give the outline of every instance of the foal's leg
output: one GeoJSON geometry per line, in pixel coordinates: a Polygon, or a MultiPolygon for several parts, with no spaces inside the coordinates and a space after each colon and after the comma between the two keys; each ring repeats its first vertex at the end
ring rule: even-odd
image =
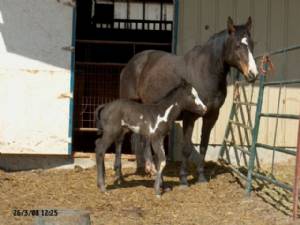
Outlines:
{"type": "Polygon", "coordinates": [[[198,165],[197,166],[198,179],[197,180],[198,183],[207,182],[207,180],[204,175],[204,161],[207,150],[210,135],[211,131],[217,120],[219,115],[219,109],[218,111],[212,112],[210,112],[207,116],[203,117],[203,122],[201,135],[200,152],[200,160],[198,165]]]}
{"type": "Polygon", "coordinates": [[[95,149],[96,155],[97,173],[97,185],[100,189],[100,190],[104,192],[106,191],[105,184],[105,173],[104,156],[106,151],[110,146],[113,142],[113,138],[105,134],[104,134],[102,138],[98,138],[95,142],[96,146],[95,149]]]}
{"type": "Polygon", "coordinates": [[[188,174],[187,170],[188,164],[188,160],[191,154],[193,147],[191,140],[192,136],[193,129],[194,127],[195,121],[197,118],[198,117],[191,115],[193,114],[184,114],[183,121],[183,125],[184,143],[185,145],[182,150],[182,157],[183,155],[180,171],[180,182],[182,186],[187,186],[188,184],[187,178],[188,174]]]}
{"type": "Polygon", "coordinates": [[[116,177],[116,183],[119,184],[123,181],[122,170],[121,158],[122,144],[124,139],[124,135],[126,134],[122,133],[115,143],[116,147],[115,158],[114,168],[116,177]]]}
{"type": "Polygon", "coordinates": [[[154,161],[152,156],[151,147],[150,141],[146,140],[144,152],[145,164],[145,172],[150,174],[151,175],[155,175],[157,172],[155,164],[154,166],[154,161]]]}
{"type": "Polygon", "coordinates": [[[152,146],[155,153],[157,157],[157,170],[155,182],[154,187],[156,195],[159,196],[161,195],[161,191],[160,187],[163,186],[162,179],[162,173],[164,168],[166,164],[165,150],[164,149],[163,142],[163,138],[160,138],[156,140],[152,140],[152,146]]]}

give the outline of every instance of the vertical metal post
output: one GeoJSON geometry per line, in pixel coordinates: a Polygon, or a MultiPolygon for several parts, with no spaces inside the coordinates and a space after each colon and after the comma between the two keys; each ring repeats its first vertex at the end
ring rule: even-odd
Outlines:
{"type": "Polygon", "coordinates": [[[296,158],[295,173],[295,177],[293,191],[293,219],[295,220],[297,217],[298,208],[299,186],[300,168],[300,119],[299,121],[298,132],[297,149],[296,158]]]}
{"type": "MultiPolygon", "coordinates": [[[[74,90],[75,84],[74,86],[75,80],[75,52],[73,51],[71,51],[71,60],[70,69],[71,73],[70,80],[70,92],[73,93],[73,98],[70,98],[69,111],[69,121],[68,136],[70,141],[68,144],[68,154],[71,155],[72,151],[73,126],[74,108],[74,90]]],[[[77,7],[73,8],[72,25],[72,47],[74,47],[75,49],[76,43],[76,32],[77,14],[77,7]]]]}
{"type": "MultiPolygon", "coordinates": [[[[259,92],[257,104],[257,108],[256,111],[254,127],[252,131],[252,142],[250,150],[250,155],[248,167],[248,174],[247,179],[246,194],[249,196],[252,188],[252,178],[254,167],[255,160],[256,156],[256,145],[258,137],[259,128],[260,124],[260,116],[262,109],[263,100],[264,90],[265,75],[262,74],[260,75],[259,92]]],[[[267,72],[267,67],[266,70],[267,72]]]]}

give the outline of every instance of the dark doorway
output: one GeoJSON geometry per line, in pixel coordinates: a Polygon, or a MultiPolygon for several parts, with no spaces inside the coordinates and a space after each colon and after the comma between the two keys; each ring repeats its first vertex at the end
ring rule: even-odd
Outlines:
{"type": "MultiPolygon", "coordinates": [[[[143,0],[108,0],[104,1],[94,0],[77,0],[77,9],[75,59],[75,75],[74,108],[73,151],[79,151],[90,152],[94,151],[94,142],[96,138],[96,130],[94,120],[94,110],[98,105],[112,101],[119,97],[119,76],[122,69],[133,55],[141,51],[148,49],[156,49],[171,52],[172,48],[173,12],[173,0],[153,0],[149,1],[143,0]]],[[[130,153],[130,143],[127,137],[123,148],[123,152],[130,153]]]]}

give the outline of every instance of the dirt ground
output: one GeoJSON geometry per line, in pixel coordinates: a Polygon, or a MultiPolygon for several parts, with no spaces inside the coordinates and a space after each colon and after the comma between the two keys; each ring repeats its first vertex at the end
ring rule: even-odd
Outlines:
{"type": "Polygon", "coordinates": [[[166,193],[159,199],[154,195],[153,185],[154,181],[149,177],[135,174],[135,168],[122,169],[125,177],[125,182],[119,186],[114,185],[114,175],[111,169],[107,169],[107,182],[108,194],[103,194],[96,188],[96,168],[87,169],[61,170],[41,170],[22,172],[8,172],[0,171],[0,225],[23,225],[32,224],[34,217],[20,217],[12,215],[12,209],[76,209],[89,210],[92,224],[96,225],[119,224],[164,224],[235,225],[274,225],[299,224],[291,221],[289,204],[284,211],[277,206],[280,202],[271,202],[261,194],[262,192],[252,194],[251,198],[246,198],[244,190],[239,180],[235,177],[226,168],[210,161],[207,165],[207,175],[211,180],[205,184],[195,184],[193,176],[189,176],[190,188],[180,188],[178,176],[179,166],[175,163],[169,164],[165,171],[165,180],[167,184],[172,186],[173,190],[166,193]]]}

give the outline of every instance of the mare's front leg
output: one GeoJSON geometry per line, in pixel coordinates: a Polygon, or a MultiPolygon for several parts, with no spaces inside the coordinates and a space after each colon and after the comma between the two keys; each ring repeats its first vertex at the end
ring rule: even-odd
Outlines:
{"type": "Polygon", "coordinates": [[[180,171],[180,184],[185,187],[186,186],[188,186],[187,176],[188,176],[187,168],[188,166],[188,160],[191,154],[193,147],[193,145],[191,141],[194,125],[197,118],[197,116],[189,113],[187,113],[183,115],[183,128],[184,142],[184,146],[182,150],[182,157],[183,155],[180,171]]]}
{"type": "Polygon", "coordinates": [[[119,184],[123,181],[122,170],[121,153],[122,149],[122,145],[124,138],[125,133],[122,133],[115,143],[116,150],[115,155],[115,160],[114,167],[116,179],[115,183],[119,184]]]}
{"type": "Polygon", "coordinates": [[[112,144],[113,140],[112,138],[104,134],[102,138],[98,138],[95,142],[96,147],[95,148],[96,156],[97,174],[97,185],[103,193],[104,192],[106,191],[105,184],[105,173],[104,156],[106,151],[110,146],[112,144]]]}
{"type": "Polygon", "coordinates": [[[209,139],[211,131],[217,120],[219,115],[219,110],[218,110],[214,112],[211,112],[203,117],[203,122],[201,135],[200,152],[200,156],[199,163],[197,166],[198,179],[197,180],[198,183],[207,182],[207,180],[204,175],[204,164],[205,156],[206,154],[209,141],[209,139]]]}
{"type": "Polygon", "coordinates": [[[152,140],[151,142],[153,149],[154,152],[157,157],[157,171],[154,186],[155,192],[158,197],[161,195],[161,188],[163,185],[163,181],[162,177],[163,177],[162,173],[164,168],[166,164],[165,149],[164,151],[163,141],[163,137],[162,137],[155,140],[152,140]]]}

